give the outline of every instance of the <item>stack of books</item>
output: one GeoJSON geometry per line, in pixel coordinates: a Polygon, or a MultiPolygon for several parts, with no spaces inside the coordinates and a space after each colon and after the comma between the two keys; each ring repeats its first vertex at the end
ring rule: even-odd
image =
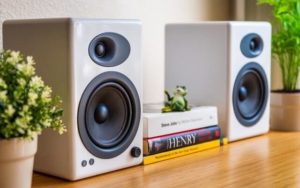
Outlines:
{"type": "Polygon", "coordinates": [[[218,125],[217,107],[194,107],[191,111],[183,112],[159,113],[144,113],[144,137],[143,144],[144,164],[149,164],[185,155],[205,150],[211,148],[219,147],[224,144],[227,144],[227,139],[222,138],[220,127],[218,125]]]}

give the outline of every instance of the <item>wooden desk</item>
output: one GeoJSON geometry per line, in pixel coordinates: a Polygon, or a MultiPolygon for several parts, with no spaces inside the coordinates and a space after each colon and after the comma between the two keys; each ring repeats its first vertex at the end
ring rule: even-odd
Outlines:
{"type": "Polygon", "coordinates": [[[253,138],[232,143],[222,148],[218,148],[205,151],[178,158],[165,161],[145,166],[138,166],[90,178],[75,182],[71,182],[35,173],[33,179],[33,187],[51,187],[73,188],[116,187],[120,188],[129,187],[151,187],[155,188],[162,187],[225,187],[254,187],[258,188],[263,187],[300,187],[300,133],[287,133],[273,132],[266,135],[253,138]]]}

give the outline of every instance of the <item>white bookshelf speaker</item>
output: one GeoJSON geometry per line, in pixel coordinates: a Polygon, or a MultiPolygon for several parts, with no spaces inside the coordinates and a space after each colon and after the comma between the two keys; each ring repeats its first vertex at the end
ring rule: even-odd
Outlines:
{"type": "Polygon", "coordinates": [[[18,50],[28,55],[32,55],[36,61],[37,74],[43,77],[46,83],[53,87],[54,94],[61,95],[63,102],[64,115],[63,120],[68,130],[66,134],[60,135],[52,131],[46,131],[39,136],[38,149],[35,159],[34,169],[37,171],[71,180],[75,180],[139,164],[142,162],[142,124],[141,115],[142,109],[141,104],[142,86],[141,37],[141,25],[139,21],[129,20],[74,19],[69,18],[57,19],[13,20],[4,22],[3,31],[4,48],[18,50]]]}
{"type": "Polygon", "coordinates": [[[271,44],[271,27],[269,23],[263,22],[201,22],[203,23],[185,24],[170,24],[166,26],[166,51],[165,84],[166,89],[171,89],[178,85],[185,85],[188,90],[188,99],[192,105],[214,105],[218,107],[219,121],[221,127],[224,134],[228,137],[229,141],[233,141],[265,133],[269,131],[269,96],[270,74],[271,44]]]}

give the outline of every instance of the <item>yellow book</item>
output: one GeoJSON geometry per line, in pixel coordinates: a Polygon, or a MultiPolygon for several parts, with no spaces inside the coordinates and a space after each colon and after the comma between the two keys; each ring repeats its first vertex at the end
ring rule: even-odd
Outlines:
{"type": "MultiPolygon", "coordinates": [[[[144,156],[144,159],[143,164],[145,165],[161,161],[165,160],[182,156],[197,152],[212,148],[219,147],[221,144],[220,139],[216,139],[218,140],[215,140],[203,143],[190,146],[173,150],[156,154],[147,156],[144,156]]],[[[223,145],[227,144],[228,142],[227,138],[223,138],[223,145]]]]}

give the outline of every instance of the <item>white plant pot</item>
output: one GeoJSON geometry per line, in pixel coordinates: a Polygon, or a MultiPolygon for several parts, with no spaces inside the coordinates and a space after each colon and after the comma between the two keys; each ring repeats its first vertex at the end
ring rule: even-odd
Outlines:
{"type": "Polygon", "coordinates": [[[34,156],[37,150],[37,137],[35,137],[33,141],[30,141],[18,138],[10,139],[0,139],[0,188],[30,188],[32,180],[33,166],[34,156]]]}
{"type": "Polygon", "coordinates": [[[299,92],[291,93],[282,93],[272,92],[271,95],[271,100],[270,125],[272,130],[287,131],[300,131],[300,94],[299,92]]]}

